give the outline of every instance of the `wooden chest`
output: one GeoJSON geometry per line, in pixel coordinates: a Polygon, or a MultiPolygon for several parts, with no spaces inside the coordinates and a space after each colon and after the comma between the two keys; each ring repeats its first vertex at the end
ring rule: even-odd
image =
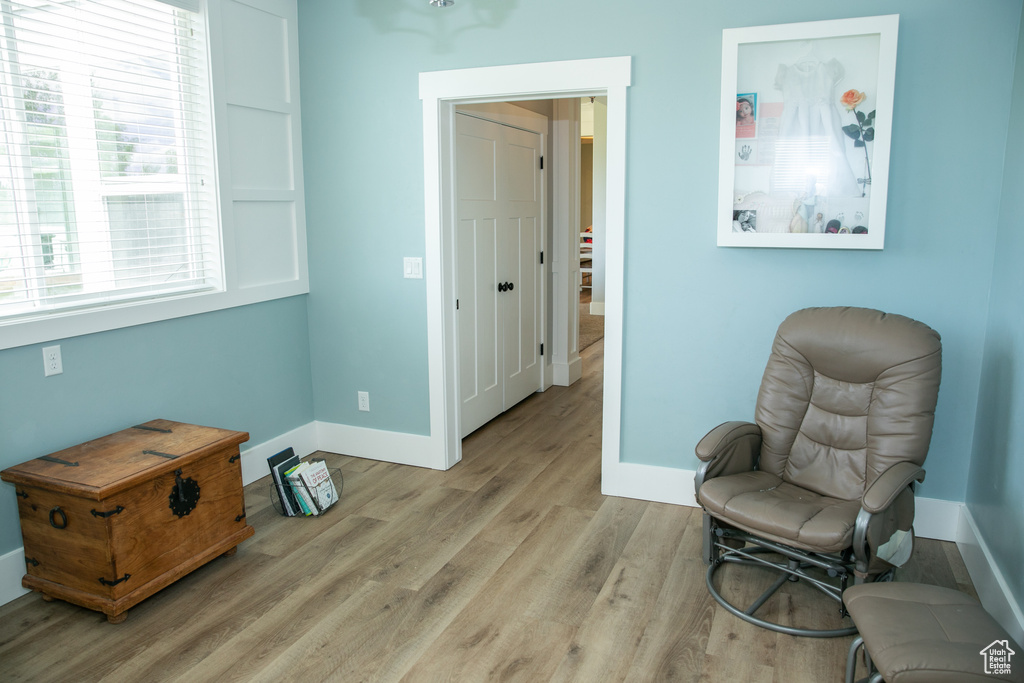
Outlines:
{"type": "Polygon", "coordinates": [[[219,555],[232,554],[238,544],[255,532],[246,522],[238,444],[248,440],[248,433],[156,420],[6,469],[0,477],[16,486],[27,571],[22,586],[42,593],[46,600],[57,598],[106,614],[112,624],[125,620],[129,608],[219,555]]]}

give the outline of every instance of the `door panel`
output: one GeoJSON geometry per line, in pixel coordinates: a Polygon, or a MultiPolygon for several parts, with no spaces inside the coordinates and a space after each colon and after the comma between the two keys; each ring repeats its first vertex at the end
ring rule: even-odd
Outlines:
{"type": "Polygon", "coordinates": [[[460,366],[460,394],[464,404],[472,404],[483,396],[490,408],[480,407],[487,414],[494,408],[501,409],[502,393],[499,381],[498,346],[498,328],[496,289],[479,286],[480,282],[495,282],[497,277],[494,257],[497,232],[495,219],[459,220],[457,242],[460,253],[473,256],[459,261],[458,277],[464,282],[479,284],[464,289],[460,297],[458,324],[461,347],[459,358],[460,366]]]}
{"type": "Polygon", "coordinates": [[[479,130],[479,126],[460,125],[457,146],[457,192],[459,201],[496,201],[498,167],[497,166],[497,139],[487,138],[487,130],[479,130]],[[475,129],[480,134],[472,134],[475,129]]]}
{"type": "Polygon", "coordinates": [[[506,409],[538,390],[538,380],[540,369],[539,340],[540,325],[539,286],[540,269],[539,262],[540,241],[539,220],[535,217],[523,217],[510,220],[509,238],[517,243],[511,250],[517,255],[513,271],[508,279],[516,284],[512,291],[506,293],[506,303],[513,310],[505,317],[505,401],[506,409]]]}
{"type": "Polygon", "coordinates": [[[507,199],[512,202],[539,202],[539,150],[531,144],[538,135],[515,129],[509,129],[506,137],[514,139],[507,146],[507,167],[509,172],[507,188],[507,199]]]}

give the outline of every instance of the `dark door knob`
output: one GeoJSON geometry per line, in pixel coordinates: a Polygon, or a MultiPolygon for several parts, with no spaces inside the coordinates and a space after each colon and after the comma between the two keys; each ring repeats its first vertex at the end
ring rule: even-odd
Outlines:
{"type": "Polygon", "coordinates": [[[514,283],[507,283],[506,286],[507,291],[510,291],[514,289],[514,283]]]}
{"type": "Polygon", "coordinates": [[[498,291],[500,292],[504,292],[506,291],[506,287],[505,283],[499,283],[498,287],[498,291]]]}

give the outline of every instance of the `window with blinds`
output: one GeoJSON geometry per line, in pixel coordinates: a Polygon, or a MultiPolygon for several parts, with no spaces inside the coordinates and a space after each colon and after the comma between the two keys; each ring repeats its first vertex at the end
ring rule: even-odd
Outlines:
{"type": "Polygon", "coordinates": [[[216,207],[207,50],[202,15],[179,0],[43,0],[0,0],[0,259],[0,321],[44,315],[57,311],[222,288],[219,224],[216,207]]]}

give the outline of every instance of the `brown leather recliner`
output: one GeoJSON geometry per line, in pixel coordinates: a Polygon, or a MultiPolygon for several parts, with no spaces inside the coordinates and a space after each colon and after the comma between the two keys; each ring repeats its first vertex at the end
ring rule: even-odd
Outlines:
{"type": "Polygon", "coordinates": [[[779,326],[758,395],[754,422],[726,422],[701,439],[695,451],[701,462],[695,481],[697,498],[704,510],[704,559],[708,564],[707,587],[716,600],[735,615],[757,625],[793,635],[828,637],[855,633],[855,626],[811,630],[772,622],[754,615],[786,581],[805,581],[841,603],[851,573],[856,583],[891,578],[891,569],[906,562],[913,547],[914,481],[923,481],[941,373],[940,335],[926,325],[905,317],[862,308],[812,308],[794,312],[779,326]],[[745,610],[730,604],[714,585],[714,574],[725,563],[753,565],[781,572],[778,580],[745,610]]]}

